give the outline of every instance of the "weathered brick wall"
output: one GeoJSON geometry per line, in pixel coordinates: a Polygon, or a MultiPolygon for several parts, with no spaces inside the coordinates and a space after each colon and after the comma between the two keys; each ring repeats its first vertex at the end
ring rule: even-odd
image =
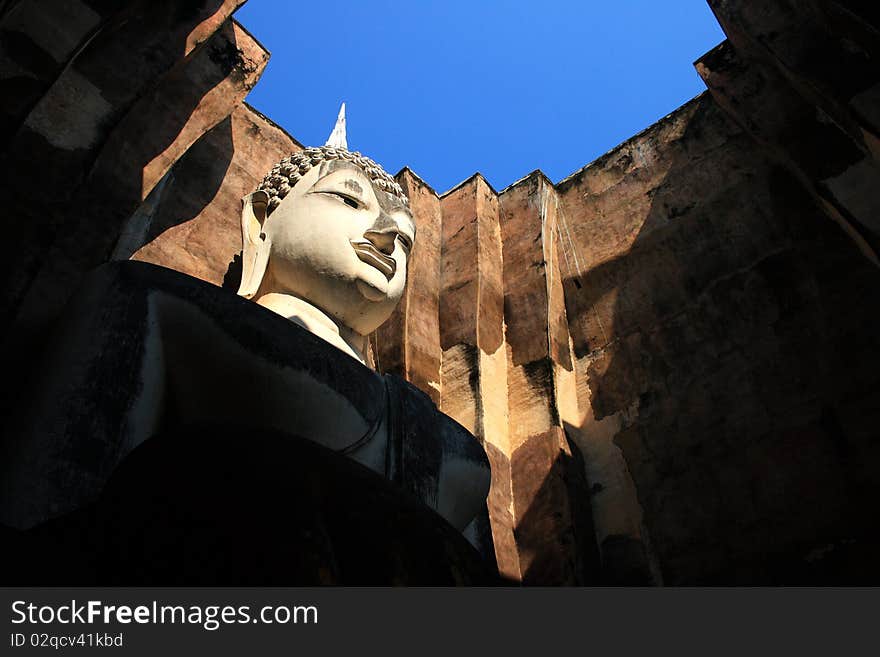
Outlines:
{"type": "Polygon", "coordinates": [[[644,572],[658,567],[665,583],[807,581],[823,576],[822,551],[861,549],[860,542],[877,544],[870,508],[879,491],[876,412],[880,399],[880,378],[876,366],[880,352],[880,272],[821,210],[801,184],[726,117],[708,96],[703,96],[557,186],[571,235],[571,258],[579,267],[567,272],[565,286],[584,423],[572,430],[587,462],[600,550],[618,545],[623,537],[644,547],[644,572]]]}
{"type": "MultiPolygon", "coordinates": [[[[267,51],[230,17],[243,0],[88,2],[22,0],[4,4],[0,18],[0,42],[4,64],[0,73],[3,125],[0,146],[0,165],[4,174],[0,202],[17,227],[9,236],[0,287],[0,305],[5,321],[0,334],[0,364],[24,378],[57,314],[85,273],[111,258],[115,249],[129,250],[146,231],[144,202],[173,165],[202,135],[229,118],[258,78],[268,59],[267,51]]],[[[3,398],[2,408],[17,404],[14,393],[3,398]]]]}
{"type": "MultiPolygon", "coordinates": [[[[729,38],[695,64],[710,90],[556,185],[537,171],[498,193],[478,174],[441,196],[408,168],[396,176],[411,197],[419,232],[409,267],[410,285],[392,319],[370,341],[378,367],[412,381],[483,442],[494,467],[489,506],[499,568],[511,580],[531,583],[866,583],[880,580],[873,556],[880,544],[871,505],[880,488],[880,367],[879,187],[880,83],[878,16],[860,3],[833,1],[743,3],[709,0],[729,38]]],[[[24,371],[21,355],[31,353],[83,272],[109,259],[131,257],[168,266],[220,285],[236,283],[240,203],[276,160],[302,146],[279,126],[241,102],[261,72],[269,54],[229,16],[240,2],[151,3],[51,2],[24,0],[1,9],[2,51],[9,64],[0,75],[4,180],[0,198],[21,224],[9,250],[2,300],[8,319],[1,353],[9,370],[24,371]]]]}
{"type": "Polygon", "coordinates": [[[144,204],[142,213],[135,215],[127,222],[138,230],[130,246],[138,250],[120,253],[116,256],[164,265],[221,286],[228,273],[230,285],[237,287],[241,264],[236,259],[241,249],[241,199],[256,189],[266,172],[283,157],[303,148],[283,130],[244,103],[236,107],[229,116],[201,137],[176,163],[163,183],[144,204]]]}
{"type": "Polygon", "coordinates": [[[372,344],[376,363],[381,370],[402,376],[428,394],[436,404],[440,402],[440,328],[437,320],[441,281],[440,229],[442,221],[440,203],[435,191],[408,168],[398,174],[397,179],[408,196],[413,214],[418,218],[416,238],[407,272],[411,280],[418,282],[407,286],[404,296],[391,318],[373,336],[372,344]]]}

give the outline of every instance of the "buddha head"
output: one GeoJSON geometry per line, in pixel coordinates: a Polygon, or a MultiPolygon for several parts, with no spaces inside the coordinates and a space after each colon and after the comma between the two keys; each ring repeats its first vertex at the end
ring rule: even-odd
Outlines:
{"type": "Polygon", "coordinates": [[[301,301],[334,321],[341,335],[364,338],[388,318],[402,296],[406,282],[407,260],[415,238],[415,227],[406,196],[396,181],[371,159],[347,149],[344,134],[344,105],[335,129],[326,146],[306,149],[281,160],[266,176],[256,191],[243,199],[242,226],[243,245],[240,295],[258,301],[273,298],[277,303],[261,303],[280,313],[278,298],[301,301]]]}

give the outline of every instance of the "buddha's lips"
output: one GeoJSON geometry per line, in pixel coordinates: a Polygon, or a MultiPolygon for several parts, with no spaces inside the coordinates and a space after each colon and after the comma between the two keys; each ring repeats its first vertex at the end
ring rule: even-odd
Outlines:
{"type": "Polygon", "coordinates": [[[356,254],[360,260],[374,267],[383,273],[389,281],[394,276],[396,269],[396,261],[391,257],[381,252],[370,242],[366,240],[360,240],[350,242],[356,254]]]}

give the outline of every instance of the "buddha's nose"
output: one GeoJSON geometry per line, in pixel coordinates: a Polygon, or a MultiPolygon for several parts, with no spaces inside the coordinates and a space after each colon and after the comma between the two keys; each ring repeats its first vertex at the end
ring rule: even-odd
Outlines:
{"type": "Polygon", "coordinates": [[[395,241],[399,233],[399,229],[397,225],[388,215],[381,213],[374,224],[364,234],[364,238],[371,242],[379,251],[387,255],[393,254],[395,247],[395,241]]]}

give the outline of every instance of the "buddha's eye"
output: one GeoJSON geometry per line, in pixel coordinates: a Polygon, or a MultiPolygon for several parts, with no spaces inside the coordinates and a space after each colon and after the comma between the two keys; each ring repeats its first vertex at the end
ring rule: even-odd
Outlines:
{"type": "Polygon", "coordinates": [[[324,192],[335,197],[339,199],[347,205],[355,209],[359,209],[362,205],[361,201],[355,198],[343,193],[334,191],[324,192]]]}

